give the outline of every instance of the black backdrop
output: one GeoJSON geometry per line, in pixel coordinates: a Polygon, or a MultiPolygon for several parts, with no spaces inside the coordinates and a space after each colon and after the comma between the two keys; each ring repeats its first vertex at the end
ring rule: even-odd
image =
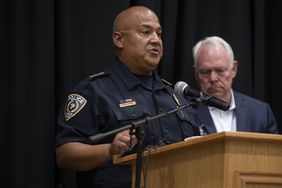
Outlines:
{"type": "Polygon", "coordinates": [[[173,83],[182,80],[196,86],[192,70],[192,55],[191,50],[194,43],[205,36],[218,35],[227,40],[233,48],[236,58],[239,62],[239,71],[234,84],[235,89],[270,103],[279,123],[282,121],[282,103],[280,99],[282,95],[282,87],[280,76],[282,72],[281,54],[282,12],[282,0],[185,0],[156,0],[152,1],[108,0],[3,0],[0,4],[0,49],[1,119],[0,144],[1,148],[0,161],[0,187],[19,188],[28,188],[75,187],[75,182],[72,173],[58,169],[55,164],[54,145],[54,139],[56,127],[55,123],[58,110],[63,102],[67,92],[86,76],[96,73],[112,61],[113,47],[111,39],[112,22],[118,12],[132,5],[144,5],[149,7],[157,13],[163,27],[164,56],[159,67],[159,71],[162,76],[173,83]]]}

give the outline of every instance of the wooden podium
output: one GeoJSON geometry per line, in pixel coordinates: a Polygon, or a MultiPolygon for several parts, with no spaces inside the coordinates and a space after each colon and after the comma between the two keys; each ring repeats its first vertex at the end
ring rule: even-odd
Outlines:
{"type": "MultiPolygon", "coordinates": [[[[282,188],[282,135],[265,134],[257,133],[235,132],[221,132],[200,137],[190,138],[185,141],[168,145],[147,151],[143,153],[143,169],[146,168],[146,187],[149,188],[278,188],[282,188]]],[[[135,172],[136,154],[132,154],[124,157],[114,157],[114,164],[126,164],[130,163],[132,165],[133,183],[133,188],[135,184],[135,172]]],[[[144,176],[141,181],[144,185],[144,176]]]]}

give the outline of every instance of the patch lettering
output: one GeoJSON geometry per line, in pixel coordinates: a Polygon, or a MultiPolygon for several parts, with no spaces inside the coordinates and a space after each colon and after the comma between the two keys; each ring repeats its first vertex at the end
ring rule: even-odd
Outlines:
{"type": "Polygon", "coordinates": [[[87,100],[83,97],[80,95],[76,94],[72,94],[68,96],[67,102],[65,108],[65,120],[67,121],[71,119],[73,117],[84,107],[87,102],[87,100]]]}

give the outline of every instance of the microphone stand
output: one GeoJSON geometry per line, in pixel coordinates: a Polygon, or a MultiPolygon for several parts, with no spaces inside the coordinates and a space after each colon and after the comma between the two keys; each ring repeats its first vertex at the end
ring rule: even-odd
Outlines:
{"type": "Polygon", "coordinates": [[[148,123],[149,122],[145,122],[147,123],[135,129],[137,138],[138,140],[137,144],[136,159],[135,177],[135,188],[140,188],[141,181],[142,167],[142,155],[144,135],[144,125],[147,125],[148,123]]]}
{"type": "Polygon", "coordinates": [[[106,133],[101,133],[88,137],[90,141],[90,144],[96,144],[100,142],[107,137],[115,134],[124,130],[130,129],[133,130],[135,129],[135,133],[137,137],[138,142],[137,143],[136,161],[135,178],[136,178],[135,183],[135,188],[140,188],[141,177],[142,167],[142,156],[143,142],[143,138],[145,126],[147,126],[148,125],[150,121],[156,120],[161,118],[175,113],[178,111],[188,107],[192,105],[194,103],[190,102],[178,107],[178,108],[172,110],[155,116],[149,117],[147,117],[144,119],[130,123],[130,124],[114,130],[110,131],[106,133]]]}

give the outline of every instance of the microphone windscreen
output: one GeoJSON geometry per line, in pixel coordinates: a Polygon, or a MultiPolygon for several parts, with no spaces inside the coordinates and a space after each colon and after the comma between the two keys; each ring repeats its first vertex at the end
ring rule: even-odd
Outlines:
{"type": "Polygon", "coordinates": [[[180,81],[176,83],[174,87],[174,89],[175,93],[179,95],[183,95],[184,90],[188,85],[188,84],[182,81],[180,81]]]}

